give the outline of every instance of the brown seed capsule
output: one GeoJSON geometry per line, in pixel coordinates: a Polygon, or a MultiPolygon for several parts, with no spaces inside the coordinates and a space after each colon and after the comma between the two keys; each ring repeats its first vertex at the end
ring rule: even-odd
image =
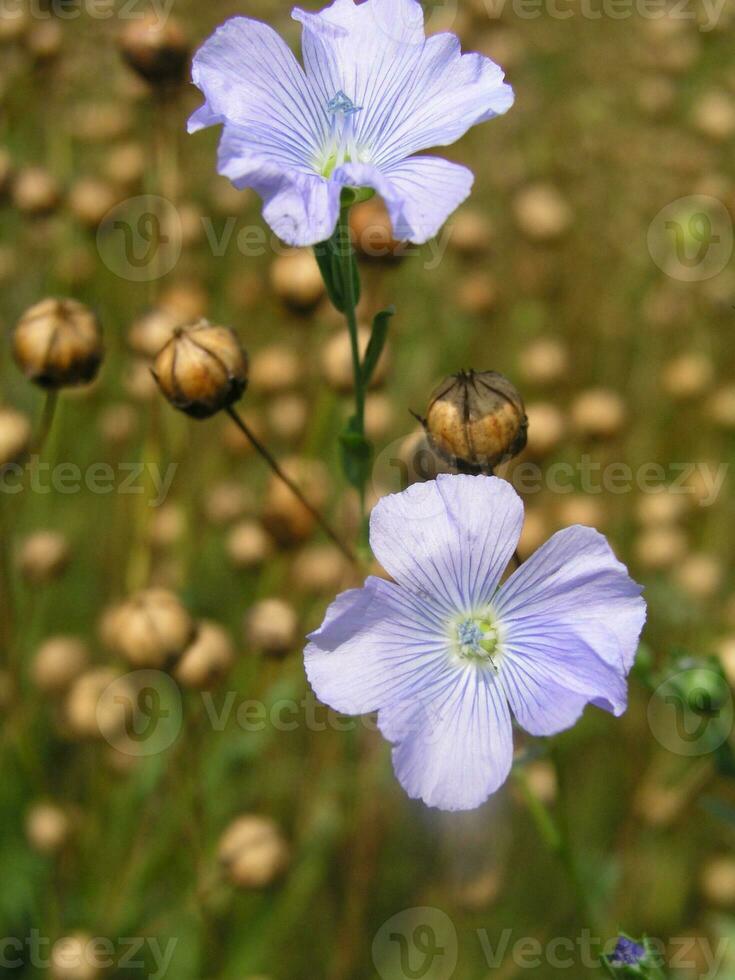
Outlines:
{"type": "Polygon", "coordinates": [[[350,227],[353,243],[356,250],[363,258],[377,262],[394,261],[400,257],[403,244],[394,237],[391,219],[383,202],[377,196],[352,208],[350,212],[350,227]]]}
{"type": "Polygon", "coordinates": [[[207,690],[213,687],[228,673],[234,662],[235,654],[231,638],[225,629],[215,622],[201,621],[198,626],[195,639],[182,655],[174,671],[174,676],[179,683],[188,688],[196,690],[207,690]]]}
{"type": "Polygon", "coordinates": [[[195,637],[196,627],[188,612],[175,594],[165,589],[151,588],[138,593],[106,613],[100,630],[108,645],[136,668],[163,668],[178,658],[195,637]]]}
{"type": "Polygon", "coordinates": [[[246,815],[238,818],[229,826],[221,837],[218,849],[219,860],[233,884],[245,888],[260,888],[268,885],[285,870],[289,859],[289,848],[278,827],[271,819],[257,815],[246,815]]]}
{"type": "Polygon", "coordinates": [[[44,641],[38,649],[31,665],[31,676],[38,689],[48,694],[57,694],[66,690],[86,666],[89,658],[89,650],[83,640],[72,636],[53,636],[44,641]]]}
{"type": "Polygon", "coordinates": [[[261,600],[251,607],[245,618],[245,639],[254,651],[274,656],[283,656],[295,646],[298,636],[298,619],[294,608],[284,600],[274,598],[261,600]]]}
{"type": "Polygon", "coordinates": [[[527,187],[518,194],[514,202],[515,215],[519,226],[529,239],[546,242],[559,238],[567,231],[573,220],[573,215],[568,204],[556,189],[550,185],[540,184],[527,187]]]}
{"type": "Polygon", "coordinates": [[[204,419],[237,402],[245,391],[248,379],[248,358],[234,331],[229,328],[212,325],[203,320],[193,326],[176,328],[172,337],[155,359],[153,374],[163,394],[174,407],[195,418],[204,419]]]}
{"type": "MultiPolygon", "coordinates": [[[[321,362],[322,373],[327,384],[336,391],[343,394],[349,394],[354,388],[354,374],[351,342],[348,332],[341,328],[328,338],[322,351],[321,362]]],[[[385,380],[389,365],[390,355],[389,345],[385,346],[371,379],[370,388],[379,387],[385,380]]],[[[358,326],[358,346],[362,357],[364,357],[370,338],[370,330],[364,326],[358,326]]]]}
{"type": "Polygon", "coordinates": [[[207,494],[204,504],[205,513],[210,523],[220,526],[225,526],[249,513],[255,505],[248,488],[236,481],[224,481],[212,487],[207,494]]]}
{"type": "MultiPolygon", "coordinates": [[[[316,524],[314,516],[284,483],[273,474],[268,484],[262,518],[265,527],[278,543],[284,546],[290,546],[307,540],[313,534],[316,524]]],[[[314,507],[321,510],[327,502],[329,486],[329,475],[325,467],[315,460],[299,458],[289,458],[281,463],[281,467],[303,492],[306,498],[314,507]]]]}
{"type": "Polygon", "coordinates": [[[32,435],[31,423],[25,415],[11,408],[0,408],[0,468],[17,461],[28,451],[32,435]]]}
{"type": "Polygon", "coordinates": [[[278,256],[273,262],[270,269],[270,280],[274,293],[285,305],[298,312],[307,312],[313,309],[323,296],[325,291],[323,280],[316,259],[308,250],[301,249],[278,256]]]}
{"type": "Polygon", "coordinates": [[[232,527],[227,536],[225,546],[230,560],[233,566],[238,569],[249,569],[256,568],[264,563],[273,553],[273,540],[260,524],[253,520],[245,520],[232,527]]]}
{"type": "Polygon", "coordinates": [[[54,944],[51,951],[51,974],[52,980],[96,980],[100,973],[105,960],[98,941],[86,933],[76,933],[63,937],[54,944]]]}
{"type": "Polygon", "coordinates": [[[311,544],[298,554],[293,563],[290,575],[294,588],[301,594],[312,596],[331,595],[339,592],[351,570],[345,557],[334,544],[311,544]]]}
{"type": "Polygon", "coordinates": [[[267,419],[270,431],[278,438],[287,442],[295,442],[304,434],[309,418],[309,405],[306,399],[297,393],[287,393],[273,398],[267,408],[267,419]]]}
{"type": "Polygon", "coordinates": [[[39,853],[49,855],[58,851],[68,839],[71,827],[69,818],[62,808],[50,803],[40,802],[33,805],[26,814],[25,829],[27,838],[32,848],[39,853]]]}
{"type": "Polygon", "coordinates": [[[178,22],[169,17],[161,18],[152,12],[144,17],[130,21],[119,36],[119,46],[124,59],[141,77],[154,86],[167,86],[183,81],[188,63],[190,50],[186,35],[178,22]]]}
{"type": "Polygon", "coordinates": [[[21,575],[32,585],[45,585],[59,577],[65,570],[69,563],[71,555],[66,537],[58,531],[39,531],[31,534],[22,542],[18,555],[18,564],[21,575]]]}
{"type": "Polygon", "coordinates": [[[477,211],[466,208],[457,212],[453,218],[449,227],[450,234],[449,244],[452,249],[464,256],[473,257],[486,252],[491,244],[492,234],[491,228],[485,215],[477,211]]]}
{"type": "Polygon", "coordinates": [[[12,199],[14,205],[21,213],[36,217],[44,216],[53,212],[58,207],[61,197],[59,187],[55,178],[45,170],[39,167],[32,167],[18,172],[13,183],[12,192],[12,199]]]}
{"type": "Polygon", "coordinates": [[[91,382],[97,374],[103,357],[103,346],[100,324],[90,309],[75,300],[50,298],[42,301],[27,310],[17,325],[13,334],[13,355],[18,366],[30,380],[43,387],[52,389],[91,382]]]}
{"type": "Polygon", "coordinates": [[[98,227],[106,215],[118,203],[118,196],[114,188],[106,182],[94,177],[82,177],[75,182],[70,189],[68,197],[68,205],[71,212],[84,227],[94,230],[98,227]]]}
{"type": "Polygon", "coordinates": [[[303,359],[296,350],[283,344],[275,344],[263,348],[253,355],[250,371],[250,382],[252,390],[268,395],[286,392],[297,386],[304,376],[303,359]]]}
{"type": "Polygon", "coordinates": [[[620,395],[614,390],[603,388],[593,388],[582,392],[575,400],[571,407],[572,424],[580,435],[600,439],[612,438],[620,433],[625,423],[627,414],[625,403],[620,395]]]}
{"type": "Polygon", "coordinates": [[[497,372],[479,372],[469,371],[448,377],[433,391],[423,424],[432,447],[455,468],[468,472],[478,473],[491,470],[501,462],[512,458],[522,451],[526,443],[527,433],[527,420],[521,395],[509,380],[497,372]]]}
{"type": "Polygon", "coordinates": [[[72,685],[64,702],[64,719],[70,733],[74,738],[85,739],[114,738],[122,729],[126,722],[123,700],[130,704],[135,703],[135,692],[132,685],[114,669],[106,667],[99,667],[82,673],[72,685]],[[115,698],[103,697],[107,689],[114,683],[115,698]]]}

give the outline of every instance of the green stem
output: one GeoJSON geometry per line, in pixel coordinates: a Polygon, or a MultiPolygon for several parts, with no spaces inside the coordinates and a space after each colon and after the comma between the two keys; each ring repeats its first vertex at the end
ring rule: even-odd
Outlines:
{"type": "Polygon", "coordinates": [[[355,416],[357,432],[364,437],[365,392],[359,343],[354,282],[355,270],[354,266],[355,258],[350,236],[349,219],[349,207],[343,207],[340,213],[337,244],[339,257],[343,270],[343,280],[345,291],[345,315],[350,336],[353,366],[355,394],[355,416]]]}
{"type": "Polygon", "coordinates": [[[52,429],[58,403],[59,390],[53,389],[48,391],[40,421],[38,431],[34,440],[33,451],[34,455],[39,455],[43,449],[46,443],[52,429]]]}

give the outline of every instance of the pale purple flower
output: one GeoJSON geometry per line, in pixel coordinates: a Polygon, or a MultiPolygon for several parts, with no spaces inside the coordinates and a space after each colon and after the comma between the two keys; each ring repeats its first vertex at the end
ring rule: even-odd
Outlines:
{"type": "Polygon", "coordinates": [[[329,607],[323,625],[310,636],[304,659],[308,678],[318,698],[342,714],[377,713],[379,730],[394,744],[393,761],[397,777],[410,796],[447,811],[477,807],[507,779],[512,763],[511,711],[519,725],[534,736],[549,736],[573,726],[589,702],[620,716],[626,707],[627,683],[646,613],[641,590],[612,552],[604,537],[590,527],[574,526],[557,533],[503,583],[499,582],[517,546],[523,520],[523,504],[510,484],[493,476],[443,476],[381,500],[371,514],[371,545],[377,559],[396,582],[370,577],[363,588],[345,592],[329,607]]]}
{"type": "Polygon", "coordinates": [[[337,222],[343,186],[373,188],[386,200],[396,238],[421,243],[435,235],[450,213],[469,195],[474,175],[464,167],[433,156],[414,156],[419,150],[451,144],[473,126],[508,110],[514,98],[499,66],[479,54],[461,54],[459,40],[448,32],[426,38],[419,0],[338,0],[316,15],[296,8],[292,16],[302,24],[303,67],[276,32],[266,24],[241,16],[228,21],[196,52],[192,77],[207,99],[189,120],[190,132],[215,124],[225,124],[219,151],[219,170],[240,188],[253,187],[264,199],[264,217],[281,239],[292,245],[312,245],[330,238],[337,222]]]}

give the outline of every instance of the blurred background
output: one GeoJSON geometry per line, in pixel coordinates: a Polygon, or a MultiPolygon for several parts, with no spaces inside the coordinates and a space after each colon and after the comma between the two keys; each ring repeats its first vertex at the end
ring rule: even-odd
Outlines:
{"type": "Polygon", "coordinates": [[[0,484],[0,930],[3,976],[90,980],[99,976],[226,980],[482,979],[596,975],[601,942],[622,930],[661,938],[674,976],[735,978],[735,798],[730,685],[735,675],[734,516],[729,468],[735,447],[734,306],[735,125],[734,4],[469,0],[425,5],[429,31],[449,30],[502,65],[517,95],[514,108],[445,152],[476,172],[476,190],[435,241],[421,248],[397,245],[376,200],[352,214],[364,285],[361,319],[395,303],[389,348],[367,403],[368,430],[377,447],[370,502],[438,468],[410,411],[424,413],[434,385],[459,369],[498,370],[524,394],[530,424],[528,449],[504,471],[527,501],[522,556],[571,522],[598,526],[645,588],[650,612],[626,716],[617,720],[590,707],[579,725],[549,747],[517,738],[518,776],[475,813],[443,814],[408,800],[392,774],[389,750],[369,719],[345,722],[314,702],[302,670],[303,639],[337,592],[361,580],[300,505],[277,484],[228,417],[192,421],[165,404],[150,374],[151,361],[176,326],[204,317],[236,329],[250,356],[250,383],[242,415],[347,540],[357,537],[358,503],[339,473],[336,435],[350,411],[350,353],[341,319],[329,306],[311,253],[285,250],[260,219],[258,199],[215,175],[216,131],[186,136],[185,121],[201,97],[184,79],[191,52],[227,17],[237,12],[268,21],[298,50],[299,28],[276,2],[13,2],[0,3],[0,484]],[[11,356],[10,332],[29,309],[50,296],[77,300],[83,307],[48,304],[30,314],[32,322],[67,315],[83,335],[97,315],[104,334],[105,356],[95,381],[53,395],[26,380],[11,356]],[[530,812],[541,808],[567,829],[595,920],[582,916],[560,862],[541,840],[530,812]]]}

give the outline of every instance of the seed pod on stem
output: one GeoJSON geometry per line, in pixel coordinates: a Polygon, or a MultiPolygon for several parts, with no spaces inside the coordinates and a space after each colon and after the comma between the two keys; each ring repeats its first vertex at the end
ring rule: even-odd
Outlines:
{"type": "Polygon", "coordinates": [[[88,383],[95,378],[103,357],[102,333],[98,319],[90,309],[76,300],[49,298],[38,303],[26,311],[16,326],[12,340],[13,355],[18,366],[28,379],[42,387],[51,390],[88,383]]]}

